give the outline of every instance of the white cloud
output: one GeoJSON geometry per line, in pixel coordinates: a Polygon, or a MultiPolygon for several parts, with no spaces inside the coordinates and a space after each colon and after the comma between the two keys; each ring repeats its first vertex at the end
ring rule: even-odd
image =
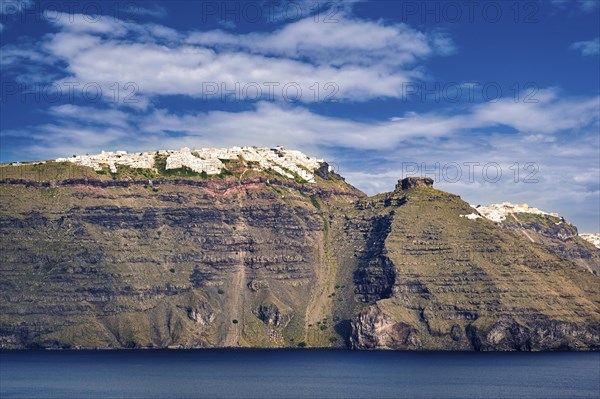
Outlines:
{"type": "Polygon", "coordinates": [[[25,62],[37,64],[47,61],[44,54],[30,47],[24,46],[5,45],[1,48],[0,55],[0,65],[7,66],[19,64],[25,62]]]}
{"type": "Polygon", "coordinates": [[[75,33],[103,34],[113,36],[121,36],[127,34],[127,23],[121,21],[111,17],[100,15],[73,14],[44,10],[44,19],[49,23],[64,31],[75,33]]]}
{"type": "Polygon", "coordinates": [[[117,110],[112,109],[102,110],[94,110],[88,107],[72,105],[73,104],[64,104],[58,106],[50,107],[49,112],[54,116],[56,120],[61,120],[65,119],[85,124],[94,124],[124,128],[129,127],[129,123],[131,118],[130,114],[117,110]]]}
{"type": "Polygon", "coordinates": [[[191,34],[187,40],[189,43],[235,50],[245,50],[253,53],[274,56],[282,56],[295,59],[308,59],[320,65],[369,65],[382,64],[388,66],[401,66],[412,63],[418,59],[435,54],[437,49],[441,53],[447,53],[453,49],[453,44],[448,38],[438,33],[430,36],[415,30],[404,24],[386,25],[381,22],[375,22],[353,19],[341,14],[335,23],[316,22],[310,17],[287,25],[280,30],[270,33],[252,33],[240,35],[219,31],[197,32],[191,34]]]}
{"type": "Polygon", "coordinates": [[[570,49],[577,50],[581,52],[585,56],[591,56],[600,54],[600,38],[596,38],[588,41],[582,41],[571,44],[570,49]]]}
{"type": "MultiPolygon", "coordinates": [[[[534,104],[515,103],[510,101],[472,105],[469,109],[448,108],[422,114],[412,113],[386,121],[356,121],[336,117],[320,115],[300,106],[287,106],[278,103],[260,102],[253,109],[235,112],[220,111],[175,113],[163,109],[137,114],[109,108],[105,109],[68,105],[52,106],[49,111],[58,120],[96,125],[126,128],[141,133],[127,138],[133,144],[160,146],[163,138],[170,138],[164,133],[172,130],[182,134],[174,140],[200,141],[199,145],[217,145],[223,143],[234,145],[262,145],[269,146],[281,141],[290,146],[321,148],[345,148],[376,153],[403,152],[402,148],[410,148],[417,155],[420,147],[451,138],[444,148],[458,151],[462,148],[496,148],[500,150],[497,155],[528,156],[531,148],[538,146],[549,148],[558,156],[571,157],[594,149],[594,139],[589,139],[589,131],[598,127],[600,115],[598,109],[599,98],[561,98],[556,90],[547,89],[540,92],[539,102],[534,104]],[[507,127],[515,130],[514,134],[493,134],[493,128],[507,127]],[[569,143],[591,140],[584,148],[577,148],[569,143]]],[[[49,148],[60,148],[62,143],[49,136],[53,143],[49,148]]],[[[435,147],[427,150],[430,155],[436,151],[435,147]]],[[[443,157],[443,150],[438,157],[443,157]]]]}
{"type": "MultiPolygon", "coordinates": [[[[226,90],[236,90],[236,100],[259,99],[298,100],[302,102],[322,101],[327,98],[343,101],[367,101],[374,98],[388,97],[397,98],[403,95],[406,84],[422,78],[423,70],[416,62],[435,55],[446,54],[454,48],[451,40],[439,32],[427,34],[413,29],[404,24],[389,24],[354,19],[341,14],[337,23],[317,23],[308,18],[291,23],[276,31],[269,33],[232,34],[221,31],[179,33],[165,26],[153,24],[138,24],[111,18],[92,17],[79,14],[58,14],[49,20],[60,32],[48,36],[41,46],[30,49],[40,55],[64,62],[69,80],[76,80],[84,84],[94,81],[106,89],[115,83],[135,82],[139,88],[139,98],[166,95],[184,95],[193,97],[219,99],[226,90]]],[[[4,58],[4,65],[12,64],[19,68],[18,56],[25,56],[16,50],[4,58]]],[[[29,61],[38,61],[29,56],[29,61]]]]}
{"type": "Polygon", "coordinates": [[[111,38],[122,38],[125,42],[125,36],[130,41],[143,42],[148,41],[152,42],[162,40],[179,40],[179,34],[175,30],[163,25],[148,23],[141,24],[135,22],[122,20],[111,16],[103,15],[95,15],[60,13],[45,11],[44,16],[46,21],[57,28],[61,32],[75,34],[82,34],[97,35],[95,36],[102,39],[111,38]]]}
{"type": "Polygon", "coordinates": [[[128,3],[122,12],[143,16],[148,16],[156,18],[164,18],[167,14],[167,10],[162,6],[156,4],[144,7],[134,3],[128,3]]]}
{"type": "Polygon", "coordinates": [[[598,97],[579,99],[562,98],[557,90],[548,89],[537,92],[533,103],[523,102],[514,102],[513,99],[506,98],[494,103],[475,105],[471,120],[477,127],[501,125],[509,126],[521,132],[534,133],[554,133],[577,128],[598,120],[598,97]]]}

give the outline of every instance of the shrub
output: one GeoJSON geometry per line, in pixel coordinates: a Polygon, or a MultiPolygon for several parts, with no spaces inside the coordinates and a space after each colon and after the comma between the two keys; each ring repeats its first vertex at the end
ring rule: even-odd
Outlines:
{"type": "Polygon", "coordinates": [[[317,198],[314,194],[310,196],[310,199],[312,204],[316,209],[320,209],[321,208],[317,198]]]}

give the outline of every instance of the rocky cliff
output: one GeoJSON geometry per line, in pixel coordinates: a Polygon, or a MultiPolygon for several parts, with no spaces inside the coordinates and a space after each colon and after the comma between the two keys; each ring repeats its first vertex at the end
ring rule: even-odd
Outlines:
{"type": "Polygon", "coordinates": [[[511,222],[498,224],[483,218],[469,219],[464,217],[474,210],[457,196],[433,189],[429,180],[414,184],[407,180],[398,185],[395,192],[361,200],[370,206],[366,207],[375,219],[387,215],[390,220],[382,250],[394,270],[391,292],[377,300],[369,298],[369,305],[352,318],[350,345],[355,348],[490,350],[598,349],[600,335],[599,280],[597,273],[600,262],[598,249],[578,238],[576,229],[564,221],[544,216],[521,214],[516,225],[511,222]]]}
{"type": "Polygon", "coordinates": [[[177,347],[334,347],[408,349],[498,350],[598,349],[600,345],[600,250],[582,240],[566,225],[557,229],[542,218],[503,223],[460,217],[474,210],[456,195],[436,190],[429,179],[410,178],[399,182],[394,192],[367,197],[324,166],[315,171],[315,184],[250,169],[250,163],[242,160],[225,162],[226,172],[209,178],[182,171],[165,176],[123,168],[116,175],[58,163],[0,167],[0,345],[5,348],[42,347],[64,348],[177,347]]]}

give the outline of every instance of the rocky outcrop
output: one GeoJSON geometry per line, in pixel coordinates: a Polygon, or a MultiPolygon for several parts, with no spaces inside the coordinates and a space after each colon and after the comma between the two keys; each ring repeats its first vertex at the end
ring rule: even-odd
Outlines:
{"type": "Polygon", "coordinates": [[[262,289],[266,289],[269,288],[268,282],[264,280],[258,280],[254,279],[256,280],[251,280],[247,285],[250,290],[254,292],[256,292],[262,289]]]}
{"type": "Polygon", "coordinates": [[[197,324],[201,326],[207,326],[211,324],[216,318],[215,314],[205,302],[199,306],[193,307],[191,306],[186,308],[187,313],[188,317],[192,320],[197,324]]]}
{"type": "Polygon", "coordinates": [[[406,178],[399,180],[396,186],[395,191],[407,190],[419,187],[432,187],[434,182],[432,178],[414,177],[406,177],[406,178]]]}
{"type": "Polygon", "coordinates": [[[468,326],[466,331],[473,344],[473,349],[483,351],[524,351],[600,349],[600,328],[596,326],[578,325],[574,323],[545,320],[526,323],[522,323],[509,319],[503,319],[495,323],[490,327],[483,330],[471,325],[468,326]]]}
{"type": "Polygon", "coordinates": [[[332,175],[330,169],[330,165],[326,162],[321,162],[318,169],[315,170],[315,175],[316,175],[326,180],[327,180],[331,179],[332,175]]]}
{"type": "Polygon", "coordinates": [[[255,312],[256,316],[266,324],[271,326],[278,327],[285,327],[292,319],[293,315],[289,313],[282,313],[278,307],[274,304],[268,304],[266,305],[262,305],[258,307],[255,312]]]}
{"type": "Polygon", "coordinates": [[[356,349],[420,349],[422,346],[418,331],[407,323],[395,321],[394,318],[386,314],[376,305],[371,305],[365,310],[359,313],[352,321],[352,333],[350,339],[351,346],[356,349]]]}
{"type": "MultiPolygon", "coordinates": [[[[473,324],[468,324],[464,330],[455,323],[447,334],[456,342],[466,338],[469,342],[467,349],[479,351],[523,351],[600,349],[600,329],[596,326],[582,326],[572,323],[546,320],[521,323],[511,319],[502,319],[486,328],[480,328],[473,324]]],[[[376,305],[372,305],[352,319],[352,334],[350,340],[351,346],[356,349],[398,349],[402,350],[419,349],[423,347],[423,340],[428,341],[430,333],[424,332],[409,324],[397,321],[392,317],[387,315],[376,305]]]]}

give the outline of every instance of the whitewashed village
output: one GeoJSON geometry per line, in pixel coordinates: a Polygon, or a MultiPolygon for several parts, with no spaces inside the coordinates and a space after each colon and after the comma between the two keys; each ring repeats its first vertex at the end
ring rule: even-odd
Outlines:
{"type": "Polygon", "coordinates": [[[57,158],[55,162],[70,162],[80,166],[90,167],[97,171],[101,171],[106,164],[112,173],[116,173],[118,165],[142,169],[155,169],[155,155],[161,155],[166,156],[166,169],[171,170],[186,167],[197,173],[205,173],[210,176],[220,174],[224,167],[223,160],[236,160],[241,158],[256,165],[254,170],[271,170],[285,177],[293,179],[297,176],[309,183],[315,183],[314,171],[318,169],[323,160],[307,156],[298,150],[288,150],[282,147],[269,148],[263,147],[238,147],[215,149],[217,148],[205,148],[194,150],[185,147],[178,150],[163,150],[156,152],[129,153],[125,151],[119,151],[111,152],[103,151],[99,154],[93,155],[77,155],[67,158],[57,158]]]}
{"type": "Polygon", "coordinates": [[[580,237],[596,246],[598,248],[600,248],[600,233],[583,233],[578,235],[580,236],[580,237]]]}
{"type": "Polygon", "coordinates": [[[546,212],[534,207],[530,207],[527,203],[519,204],[513,204],[509,202],[504,202],[501,204],[493,204],[485,206],[477,205],[470,205],[478,212],[459,216],[472,220],[483,218],[490,220],[496,223],[500,223],[506,219],[508,215],[518,213],[526,213],[540,215],[546,215],[556,217],[560,217],[558,213],[552,213],[546,212]]]}
{"type": "MultiPolygon", "coordinates": [[[[509,202],[504,202],[501,204],[493,204],[485,206],[471,206],[477,210],[480,215],[492,221],[499,223],[506,219],[508,215],[516,213],[526,213],[540,215],[544,215],[556,217],[560,217],[558,213],[546,212],[534,207],[530,207],[527,203],[519,204],[513,204],[509,202]]],[[[473,214],[465,216],[471,219],[475,218],[479,215],[473,214]]]]}

